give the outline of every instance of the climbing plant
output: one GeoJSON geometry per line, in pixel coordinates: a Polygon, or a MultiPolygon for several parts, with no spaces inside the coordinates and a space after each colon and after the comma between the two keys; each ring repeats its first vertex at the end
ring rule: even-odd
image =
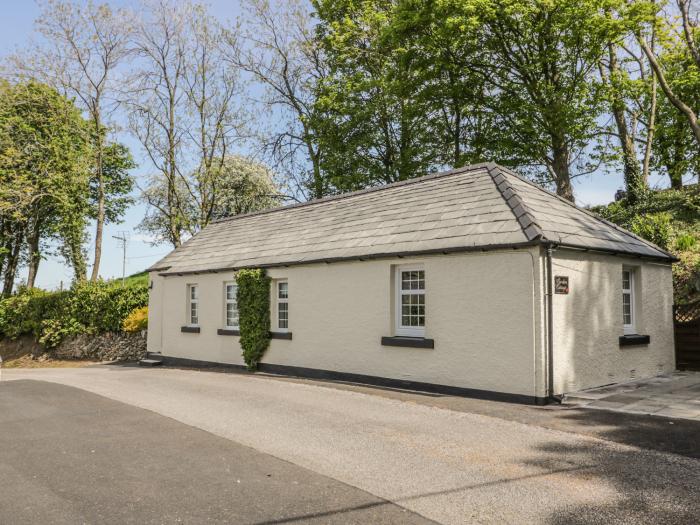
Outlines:
{"type": "Polygon", "coordinates": [[[237,289],[237,300],[239,313],[240,343],[243,350],[243,357],[248,369],[253,370],[257,369],[258,364],[269,345],[270,335],[270,280],[264,269],[248,269],[239,271],[236,275],[237,289]]]}

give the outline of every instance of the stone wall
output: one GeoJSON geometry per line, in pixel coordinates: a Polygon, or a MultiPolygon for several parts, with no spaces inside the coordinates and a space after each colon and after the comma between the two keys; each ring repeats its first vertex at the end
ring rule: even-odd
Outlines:
{"type": "Polygon", "coordinates": [[[36,357],[42,354],[44,350],[34,338],[32,335],[19,336],[16,340],[4,338],[0,338],[0,357],[4,360],[8,360],[23,356],[28,354],[32,354],[36,357]]]}
{"type": "Polygon", "coordinates": [[[107,333],[95,335],[82,334],[62,342],[58,347],[50,351],[51,357],[63,359],[91,359],[101,361],[131,361],[140,359],[146,355],[146,332],[141,333],[107,333]]]}

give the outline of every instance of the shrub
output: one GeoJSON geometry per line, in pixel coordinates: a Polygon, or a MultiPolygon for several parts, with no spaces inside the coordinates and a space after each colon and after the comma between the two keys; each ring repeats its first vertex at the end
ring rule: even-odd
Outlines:
{"type": "Polygon", "coordinates": [[[44,347],[48,349],[54,348],[60,344],[65,338],[85,332],[85,327],[71,317],[66,319],[47,319],[42,322],[42,327],[38,342],[44,347]]]}
{"type": "Polygon", "coordinates": [[[634,233],[664,249],[668,248],[669,242],[673,232],[672,219],[671,215],[665,212],[634,216],[630,224],[630,230],[634,233]]]}
{"type": "Polygon", "coordinates": [[[148,328],[148,307],[145,306],[134,309],[126,318],[121,325],[124,332],[139,332],[148,328]]]}
{"type": "Polygon", "coordinates": [[[685,233],[680,235],[676,238],[675,245],[676,250],[681,251],[686,251],[691,249],[696,243],[696,238],[690,234],[685,233]]]}
{"type": "Polygon", "coordinates": [[[42,329],[42,320],[59,316],[67,296],[66,292],[48,292],[38,289],[20,289],[17,294],[0,301],[0,333],[6,337],[14,339],[22,335],[31,334],[38,338],[42,329]]]}
{"type": "Polygon", "coordinates": [[[238,288],[237,295],[237,300],[239,312],[240,342],[243,352],[243,358],[249,370],[255,370],[269,345],[270,335],[270,279],[262,269],[250,269],[237,272],[236,279],[238,288]]]}
{"type": "Polygon", "coordinates": [[[97,281],[93,283],[85,282],[76,284],[69,290],[58,292],[49,292],[37,289],[20,289],[17,294],[0,301],[0,336],[14,339],[21,335],[31,334],[43,345],[48,348],[56,347],[65,337],[81,333],[99,333],[121,331],[124,320],[134,309],[147,306],[148,300],[148,285],[137,282],[123,287],[120,282],[97,281]]]}
{"type": "Polygon", "coordinates": [[[121,330],[123,321],[135,308],[147,305],[148,301],[148,291],[147,286],[139,285],[124,285],[99,281],[92,283],[88,282],[80,283],[73,288],[70,300],[70,307],[76,319],[82,324],[97,333],[121,330]]]}

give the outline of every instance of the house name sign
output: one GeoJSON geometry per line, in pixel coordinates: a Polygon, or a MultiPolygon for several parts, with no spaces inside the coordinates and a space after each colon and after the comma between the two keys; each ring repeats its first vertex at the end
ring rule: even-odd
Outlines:
{"type": "Polygon", "coordinates": [[[555,282],[554,281],[555,294],[569,294],[569,276],[555,276],[554,278],[555,282]]]}

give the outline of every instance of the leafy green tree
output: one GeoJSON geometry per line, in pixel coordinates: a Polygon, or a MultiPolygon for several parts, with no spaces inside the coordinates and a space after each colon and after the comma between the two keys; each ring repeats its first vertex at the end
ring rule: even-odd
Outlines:
{"type": "MultiPolygon", "coordinates": [[[[1,214],[3,223],[14,224],[9,230],[14,237],[12,249],[8,252],[15,260],[5,259],[4,295],[11,292],[21,250],[26,246],[26,257],[29,270],[27,285],[33,287],[42,256],[43,245],[50,237],[77,238],[84,232],[88,177],[87,163],[91,156],[89,132],[85,121],[74,104],[49,86],[33,81],[27,81],[12,85],[4,83],[0,100],[0,178],[3,182],[1,214]]],[[[1,243],[7,245],[7,238],[1,243]]]]}
{"type": "Polygon", "coordinates": [[[599,81],[594,74],[609,42],[614,41],[624,32],[624,27],[605,15],[610,3],[606,0],[584,0],[576,2],[561,2],[512,0],[460,2],[456,0],[444,4],[455,12],[451,19],[457,38],[476,39],[483,48],[483,54],[471,65],[495,88],[496,96],[487,98],[487,103],[498,115],[504,134],[502,140],[503,162],[522,166],[543,166],[547,173],[539,172],[543,180],[553,182],[559,195],[570,200],[574,198],[572,182],[577,166],[583,173],[592,169],[581,161],[599,133],[598,119],[604,110],[599,81]]]}
{"type": "MultiPolygon", "coordinates": [[[[668,175],[671,187],[678,189],[683,186],[684,178],[689,176],[696,178],[700,176],[700,144],[696,139],[691,128],[688,124],[688,117],[665,95],[659,102],[657,115],[656,130],[653,146],[653,165],[659,171],[668,175]]],[[[657,61],[663,68],[665,81],[669,90],[691,108],[700,108],[700,70],[686,47],[678,44],[676,40],[667,37],[663,43],[663,47],[657,54],[657,61]]]]}
{"type": "Polygon", "coordinates": [[[692,9],[693,0],[675,0],[680,17],[670,16],[665,9],[666,3],[652,0],[632,2],[627,12],[627,21],[647,59],[667,100],[684,117],[696,143],[700,146],[700,124],[698,117],[700,110],[693,97],[687,99],[688,91],[679,88],[690,83],[697,86],[700,79],[700,27],[697,16],[697,5],[692,9]],[[649,41],[649,33],[658,35],[662,41],[661,52],[656,51],[649,41]],[[687,62],[684,70],[677,70],[678,55],[683,55],[687,62]]]}
{"type": "Polygon", "coordinates": [[[98,279],[102,252],[103,230],[107,220],[108,194],[105,166],[110,128],[110,117],[119,105],[120,93],[124,80],[117,70],[131,52],[130,38],[134,25],[132,13],[125,9],[112,9],[108,3],[78,2],[71,0],[41,0],[39,3],[42,11],[36,22],[36,28],[46,42],[42,45],[35,46],[13,59],[15,71],[38,79],[54,87],[70,97],[75,97],[76,102],[86,113],[91,123],[90,136],[93,144],[92,167],[90,171],[91,185],[95,190],[96,213],[91,217],[95,220],[94,252],[91,280],[98,279]]]}
{"type": "Polygon", "coordinates": [[[114,142],[104,145],[102,163],[102,184],[100,188],[99,177],[91,176],[89,188],[90,219],[95,220],[100,213],[100,198],[104,198],[104,218],[105,224],[116,223],[120,222],[126,210],[134,201],[130,194],[134,188],[134,181],[130,173],[136,166],[128,147],[118,142],[114,142]]]}
{"type": "MultiPolygon", "coordinates": [[[[624,52],[625,47],[614,42],[609,42],[607,55],[603,57],[599,66],[605,98],[613,118],[612,133],[617,136],[619,156],[622,164],[627,198],[632,204],[646,188],[646,181],[637,151],[636,123],[640,120],[640,102],[650,98],[645,96],[648,80],[642,67],[637,71],[636,65],[641,64],[624,52]]],[[[645,116],[648,124],[651,120],[651,112],[655,111],[651,101],[645,116]]]]}
{"type": "Polygon", "coordinates": [[[126,209],[134,202],[130,194],[133,189],[134,183],[129,171],[136,166],[127,147],[119,142],[103,145],[100,163],[102,175],[98,176],[93,172],[97,169],[96,164],[89,165],[88,195],[60,212],[63,219],[59,225],[56,236],[59,245],[58,252],[73,269],[75,282],[87,279],[87,254],[85,248],[88,238],[85,228],[87,219],[97,220],[101,214],[104,224],[119,223],[126,209]]]}
{"type": "Polygon", "coordinates": [[[396,2],[393,19],[386,38],[391,38],[394,46],[411,50],[415,67],[414,71],[417,97],[426,102],[431,109],[425,115],[425,126],[429,127],[437,140],[436,158],[440,164],[457,167],[470,163],[480,162],[493,159],[498,141],[499,131],[492,112],[485,103],[485,99],[492,94],[493,90],[482,76],[471,67],[472,62],[481,55],[482,50],[475,39],[455,38],[454,28],[444,7],[439,2],[396,2]]]}
{"type": "Polygon", "coordinates": [[[348,0],[320,0],[315,3],[320,21],[318,29],[328,63],[329,75],[320,82],[317,104],[321,118],[315,123],[324,157],[322,165],[330,185],[337,190],[344,191],[408,179],[434,168],[441,160],[439,138],[429,124],[438,117],[437,110],[424,95],[423,76],[420,69],[422,58],[412,47],[402,43],[403,37],[395,29],[397,2],[378,0],[355,2],[348,0]]]}

